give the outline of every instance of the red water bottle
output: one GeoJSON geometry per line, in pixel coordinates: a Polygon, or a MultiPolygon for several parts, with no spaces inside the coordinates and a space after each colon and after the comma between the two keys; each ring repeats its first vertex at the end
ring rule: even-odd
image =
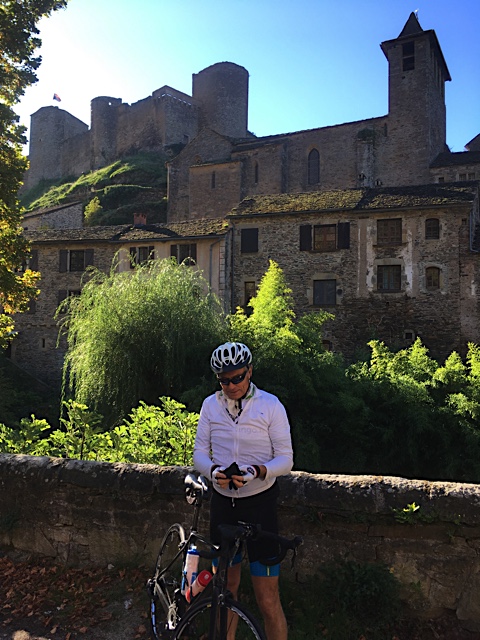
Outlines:
{"type": "Polygon", "coordinates": [[[205,589],[210,582],[213,576],[208,570],[202,570],[198,575],[191,586],[187,590],[185,596],[188,603],[190,603],[192,599],[205,589]]]}

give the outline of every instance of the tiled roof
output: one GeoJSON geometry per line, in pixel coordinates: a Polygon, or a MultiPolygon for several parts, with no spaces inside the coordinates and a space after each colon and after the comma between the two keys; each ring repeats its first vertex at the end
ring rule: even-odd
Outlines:
{"type": "Polygon", "coordinates": [[[456,153],[445,152],[438,155],[431,165],[432,168],[436,168],[444,166],[469,165],[470,164],[480,163],[480,151],[466,151],[464,152],[454,152],[456,153]]]}
{"type": "Polygon", "coordinates": [[[403,187],[370,188],[324,191],[303,193],[260,196],[249,197],[244,200],[234,209],[228,217],[262,214],[274,214],[303,212],[325,210],[352,210],[359,211],[377,209],[425,207],[446,204],[468,203],[473,201],[478,190],[478,184],[474,183],[470,186],[463,186],[441,184],[403,187]]]}
{"type": "Polygon", "coordinates": [[[80,242],[84,243],[97,242],[107,242],[120,243],[124,242],[159,241],[174,238],[198,238],[221,235],[225,234],[228,228],[228,223],[223,218],[194,220],[168,224],[148,224],[144,226],[122,225],[98,226],[79,229],[46,229],[25,231],[25,236],[30,240],[36,242],[80,242]]]}

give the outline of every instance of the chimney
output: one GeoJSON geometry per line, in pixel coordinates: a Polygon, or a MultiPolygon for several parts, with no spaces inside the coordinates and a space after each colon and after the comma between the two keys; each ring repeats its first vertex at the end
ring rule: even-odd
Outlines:
{"type": "Polygon", "coordinates": [[[138,213],[134,213],[134,218],[133,223],[134,227],[139,227],[146,226],[147,220],[147,218],[145,214],[138,213]]]}

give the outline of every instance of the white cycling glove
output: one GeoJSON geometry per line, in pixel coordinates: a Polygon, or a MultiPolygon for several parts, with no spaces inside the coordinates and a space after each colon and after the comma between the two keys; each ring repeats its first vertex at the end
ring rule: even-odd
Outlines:
{"type": "Polygon", "coordinates": [[[241,472],[244,485],[246,484],[257,477],[258,477],[259,473],[257,466],[247,465],[245,466],[241,466],[240,469],[241,472]]]}
{"type": "Polygon", "coordinates": [[[219,473],[224,474],[225,467],[216,467],[212,473],[211,474],[211,478],[212,482],[217,482],[217,474],[219,473]]]}

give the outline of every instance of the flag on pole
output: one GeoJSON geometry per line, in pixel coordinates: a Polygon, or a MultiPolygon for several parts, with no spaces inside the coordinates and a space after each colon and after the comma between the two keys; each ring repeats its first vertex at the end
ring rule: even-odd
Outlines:
{"type": "Polygon", "coordinates": [[[60,102],[61,102],[61,98],[57,95],[59,94],[54,93],[53,98],[53,100],[60,102]]]}

